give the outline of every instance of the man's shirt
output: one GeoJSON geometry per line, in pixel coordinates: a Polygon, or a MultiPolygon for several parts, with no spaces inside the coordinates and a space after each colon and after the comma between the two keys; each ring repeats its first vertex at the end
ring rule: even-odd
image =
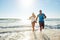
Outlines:
{"type": "Polygon", "coordinates": [[[39,20],[40,22],[44,22],[44,18],[45,14],[43,12],[42,14],[38,14],[39,20]]]}

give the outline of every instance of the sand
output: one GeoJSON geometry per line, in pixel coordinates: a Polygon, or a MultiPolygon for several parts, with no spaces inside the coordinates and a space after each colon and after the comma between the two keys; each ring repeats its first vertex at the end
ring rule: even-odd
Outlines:
{"type": "MultiPolygon", "coordinates": [[[[8,33],[10,32],[6,33],[1,33],[0,36],[0,40],[60,40],[60,29],[44,29],[41,33],[39,30],[35,30],[33,33],[31,29],[30,30],[26,31],[28,30],[24,31],[21,31],[18,30],[15,32],[8,33]]],[[[2,31],[1,30],[1,32],[2,32],[2,31]]]]}

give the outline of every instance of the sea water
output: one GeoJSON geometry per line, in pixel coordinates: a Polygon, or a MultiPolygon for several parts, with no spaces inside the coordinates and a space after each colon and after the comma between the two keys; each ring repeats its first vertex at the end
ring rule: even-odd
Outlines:
{"type": "MultiPolygon", "coordinates": [[[[29,31],[27,32],[32,31],[32,28],[30,20],[24,20],[16,19],[12,19],[8,18],[10,19],[0,19],[0,40],[15,40],[20,39],[18,40],[22,39],[21,40],[24,38],[25,38],[24,35],[25,35],[25,31],[29,31]]],[[[52,18],[54,19],[51,18],[47,18],[49,19],[45,19],[45,29],[60,29],[60,19],[52,18]]],[[[38,29],[39,27],[39,23],[37,22],[35,27],[38,29]]],[[[24,39],[24,40],[25,40],[25,39],[24,39]]]]}
{"type": "MultiPolygon", "coordinates": [[[[31,27],[31,24],[30,20],[24,21],[26,20],[14,19],[0,19],[0,29],[3,28],[1,29],[8,28],[22,28],[23,26],[23,28],[27,27],[31,27]]],[[[48,18],[46,19],[45,20],[45,28],[54,29],[60,29],[60,19],[58,18],[48,18]]],[[[37,23],[38,25],[35,26],[38,27],[39,27],[39,25],[37,21],[36,25],[37,23]]]]}
{"type": "Polygon", "coordinates": [[[60,19],[58,18],[50,18],[49,20],[49,18],[45,20],[45,27],[52,29],[60,29],[60,19]]]}

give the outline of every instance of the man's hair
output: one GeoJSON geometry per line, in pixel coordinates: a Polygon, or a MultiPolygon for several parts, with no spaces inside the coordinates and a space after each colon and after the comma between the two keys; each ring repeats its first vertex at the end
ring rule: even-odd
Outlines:
{"type": "Polygon", "coordinates": [[[41,12],[42,12],[42,10],[38,11],[41,12]]]}

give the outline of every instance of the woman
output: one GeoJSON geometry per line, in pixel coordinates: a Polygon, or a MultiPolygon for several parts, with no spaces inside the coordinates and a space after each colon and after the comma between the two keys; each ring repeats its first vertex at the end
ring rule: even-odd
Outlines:
{"type": "Polygon", "coordinates": [[[34,30],[34,29],[36,21],[36,17],[34,13],[33,12],[31,17],[28,18],[31,20],[32,28],[33,32],[34,30]]]}

